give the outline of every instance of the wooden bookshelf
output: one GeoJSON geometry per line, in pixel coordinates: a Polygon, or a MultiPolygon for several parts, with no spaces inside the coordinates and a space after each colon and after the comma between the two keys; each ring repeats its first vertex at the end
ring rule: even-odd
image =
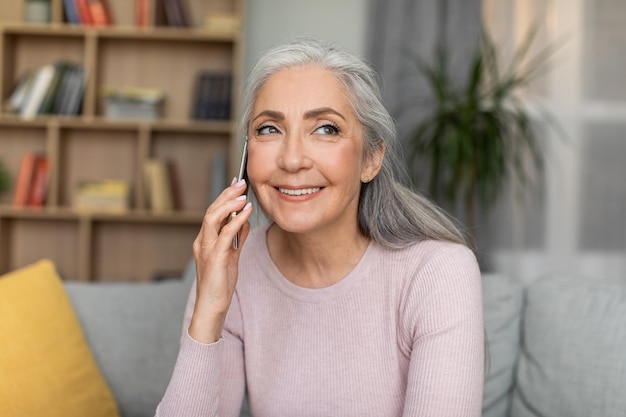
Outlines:
{"type": "Polygon", "coordinates": [[[227,154],[228,175],[235,175],[240,144],[235,120],[198,121],[191,118],[196,74],[208,70],[232,73],[233,80],[231,96],[232,114],[237,107],[237,95],[242,75],[244,0],[186,0],[193,26],[184,28],[155,26],[153,19],[147,27],[135,27],[134,0],[108,0],[114,25],[101,27],[65,23],[63,0],[51,0],[51,22],[45,25],[24,22],[24,0],[0,0],[0,99],[6,101],[23,72],[63,59],[82,64],[87,74],[81,113],[76,116],[43,115],[29,120],[12,114],[0,113],[0,156],[15,184],[22,154],[33,151],[46,154],[51,166],[47,200],[44,207],[16,207],[11,204],[13,189],[0,194],[0,275],[45,257],[53,260],[65,280],[124,280],[147,281],[159,274],[182,270],[191,256],[191,245],[199,229],[210,196],[212,155],[227,154]],[[100,90],[103,85],[118,85],[161,89],[166,97],[160,118],[156,120],[106,118],[100,90]],[[77,211],[71,207],[77,182],[110,178],[124,180],[132,185],[131,208],[125,212],[77,211]],[[154,213],[147,208],[142,166],[149,157],[171,160],[176,168],[181,208],[170,213],[154,213]],[[213,12],[236,14],[241,24],[234,31],[203,29],[204,16],[213,12]]]}

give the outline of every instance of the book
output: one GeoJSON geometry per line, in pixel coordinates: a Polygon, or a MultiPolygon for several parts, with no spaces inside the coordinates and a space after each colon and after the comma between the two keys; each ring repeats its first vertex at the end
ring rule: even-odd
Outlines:
{"type": "Polygon", "coordinates": [[[41,155],[36,158],[34,170],[28,197],[27,205],[31,206],[40,207],[44,205],[47,196],[49,175],[49,159],[45,156],[41,155]]]}
{"type": "Polygon", "coordinates": [[[63,114],[63,104],[67,97],[70,86],[69,86],[73,71],[75,70],[76,65],[74,64],[68,63],[65,69],[58,88],[51,111],[52,114],[63,114]]]}
{"type": "Polygon", "coordinates": [[[35,71],[30,70],[26,70],[20,77],[11,94],[4,105],[4,111],[11,113],[20,113],[27,98],[34,78],[35,71]]]}
{"type": "Polygon", "coordinates": [[[166,18],[169,26],[182,27],[190,27],[190,22],[187,10],[187,5],[184,0],[162,0],[164,8],[166,18]]]}
{"type": "Polygon", "coordinates": [[[192,118],[197,120],[201,120],[206,119],[206,109],[203,107],[204,103],[204,97],[208,94],[208,90],[210,86],[207,78],[208,74],[204,72],[200,72],[196,77],[194,83],[194,90],[192,108],[192,118]]]}
{"type": "Polygon", "coordinates": [[[105,180],[84,181],[79,183],[75,189],[73,199],[73,206],[76,210],[83,211],[101,211],[122,213],[127,211],[130,206],[130,185],[127,181],[114,179],[103,179],[105,180]]]}
{"type": "Polygon", "coordinates": [[[159,213],[171,212],[174,208],[171,181],[169,174],[169,170],[165,161],[160,159],[149,159],[144,162],[144,179],[147,201],[147,206],[153,211],[159,213]]]}
{"type": "Polygon", "coordinates": [[[176,167],[176,164],[172,161],[167,161],[166,163],[168,171],[169,180],[171,193],[172,197],[172,210],[183,210],[183,205],[179,173],[176,167]]]}
{"type": "Polygon", "coordinates": [[[14,191],[12,202],[14,206],[23,206],[27,205],[31,187],[34,176],[37,160],[39,156],[36,152],[26,152],[21,156],[20,166],[17,177],[15,182],[14,191]]]}
{"type": "Polygon", "coordinates": [[[92,25],[93,21],[90,10],[89,4],[89,0],[74,0],[75,7],[81,24],[86,25],[92,25]]]}
{"type": "Polygon", "coordinates": [[[135,118],[155,120],[161,117],[163,103],[165,99],[165,94],[162,90],[154,88],[132,87],[117,87],[104,85],[101,89],[101,94],[105,102],[105,116],[112,118],[135,118]]]}
{"type": "Polygon", "coordinates": [[[198,74],[196,79],[194,100],[192,108],[192,118],[198,120],[207,120],[211,119],[218,120],[226,120],[230,119],[231,113],[231,101],[232,75],[229,73],[220,73],[209,71],[205,71],[198,74]]]}
{"type": "Polygon", "coordinates": [[[67,82],[68,83],[66,92],[61,105],[61,112],[58,114],[73,115],[78,115],[81,111],[86,79],[84,70],[82,66],[76,64],[73,68],[70,74],[70,77],[67,82]]]}
{"type": "Polygon", "coordinates": [[[53,107],[53,113],[62,115],[71,114],[67,112],[68,107],[68,102],[73,92],[74,84],[73,86],[75,75],[76,77],[77,66],[71,64],[66,70],[58,92],[53,107]]]}
{"type": "Polygon", "coordinates": [[[226,120],[230,119],[231,113],[231,98],[232,76],[230,73],[226,73],[219,76],[218,90],[216,100],[216,119],[222,120],[226,120]]]}
{"type": "Polygon", "coordinates": [[[154,0],[154,26],[168,26],[167,16],[166,15],[164,2],[167,0],[154,0]]]}
{"type": "Polygon", "coordinates": [[[37,114],[48,114],[53,112],[55,100],[59,90],[62,81],[69,64],[65,60],[60,60],[55,63],[55,72],[44,97],[38,110],[37,114]]]}
{"type": "Polygon", "coordinates": [[[109,5],[105,0],[88,0],[89,13],[91,17],[92,24],[98,26],[107,26],[112,24],[112,18],[109,5]]]}
{"type": "Polygon", "coordinates": [[[213,12],[206,15],[204,22],[204,29],[211,31],[221,32],[234,33],[239,30],[241,23],[238,14],[228,13],[213,12]]]}
{"type": "Polygon", "coordinates": [[[135,22],[136,26],[141,27],[148,27],[150,24],[151,9],[153,2],[149,0],[135,0],[135,22]]]}
{"type": "Polygon", "coordinates": [[[67,23],[76,25],[81,23],[76,6],[74,0],[63,0],[64,9],[65,15],[65,19],[67,23]]]}
{"type": "Polygon", "coordinates": [[[38,69],[31,88],[20,114],[24,119],[32,119],[37,115],[40,107],[45,97],[55,73],[55,67],[51,64],[47,64],[38,69]]]}

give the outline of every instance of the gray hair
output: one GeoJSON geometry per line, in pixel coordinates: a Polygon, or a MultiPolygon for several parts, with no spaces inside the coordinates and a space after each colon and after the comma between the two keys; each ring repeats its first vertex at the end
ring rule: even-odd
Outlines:
{"type": "Polygon", "coordinates": [[[371,182],[362,184],[358,212],[358,223],[362,233],[378,243],[389,248],[401,248],[422,240],[430,239],[443,240],[466,244],[464,237],[451,219],[433,203],[404,185],[408,178],[404,161],[399,155],[399,146],[394,121],[382,102],[377,73],[362,59],[344,51],[332,44],[311,38],[297,38],[267,51],[258,61],[249,75],[243,94],[241,128],[243,133],[247,134],[254,104],[259,90],[272,75],[281,70],[297,66],[316,65],[335,74],[344,86],[354,113],[364,128],[364,152],[366,157],[384,147],[385,153],[379,173],[371,182]]]}

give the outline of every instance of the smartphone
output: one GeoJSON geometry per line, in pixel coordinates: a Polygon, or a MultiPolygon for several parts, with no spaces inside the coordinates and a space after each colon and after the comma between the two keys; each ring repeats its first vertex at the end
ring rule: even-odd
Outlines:
{"type": "MultiPolygon", "coordinates": [[[[237,181],[239,181],[247,177],[246,167],[247,161],[247,150],[248,140],[247,135],[244,140],[239,170],[238,172],[237,181]]],[[[238,236],[239,238],[238,232],[233,239],[233,248],[238,250],[239,246],[239,241],[238,236]]],[[[236,212],[231,212],[230,219],[232,220],[237,214],[236,212]]],[[[247,194],[247,189],[246,192],[247,194]]]]}

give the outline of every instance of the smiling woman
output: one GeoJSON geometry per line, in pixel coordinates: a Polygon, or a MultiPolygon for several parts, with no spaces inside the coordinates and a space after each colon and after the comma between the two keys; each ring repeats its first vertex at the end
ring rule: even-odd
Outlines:
{"type": "Polygon", "coordinates": [[[381,101],[375,73],[364,61],[329,44],[310,39],[299,39],[268,51],[252,70],[243,100],[242,129],[248,139],[247,182],[235,180],[208,209],[193,248],[196,262],[196,282],[189,298],[177,366],[157,412],[158,416],[182,415],[237,416],[246,392],[253,416],[406,415],[479,416],[481,411],[484,353],[480,275],[475,257],[454,225],[437,207],[402,185],[394,124],[381,101]],[[250,232],[251,205],[243,193],[250,186],[270,222],[250,232]],[[235,235],[239,235],[239,250],[230,245],[235,235]],[[227,224],[229,213],[241,211],[227,224]]]}
{"type": "MultiPolygon", "coordinates": [[[[285,68],[275,73],[259,90],[252,111],[253,119],[248,129],[249,151],[248,173],[251,185],[261,207],[277,226],[269,229],[268,239],[278,242],[289,242],[294,233],[308,235],[308,241],[316,240],[328,246],[343,239],[354,237],[354,243],[359,246],[352,263],[356,264],[368,243],[358,231],[357,211],[362,179],[366,177],[373,178],[380,169],[384,150],[381,146],[376,153],[366,156],[363,150],[362,128],[352,111],[342,85],[334,74],[316,65],[285,68]]],[[[288,278],[293,282],[310,281],[313,286],[319,277],[318,271],[301,271],[311,273],[310,277],[300,274],[288,278]]],[[[285,257],[280,249],[281,256],[272,256],[279,265],[281,261],[302,254],[292,253],[285,257]]],[[[297,242],[290,242],[284,249],[298,249],[297,242]]],[[[338,271],[337,281],[348,271],[338,271]]]]}

